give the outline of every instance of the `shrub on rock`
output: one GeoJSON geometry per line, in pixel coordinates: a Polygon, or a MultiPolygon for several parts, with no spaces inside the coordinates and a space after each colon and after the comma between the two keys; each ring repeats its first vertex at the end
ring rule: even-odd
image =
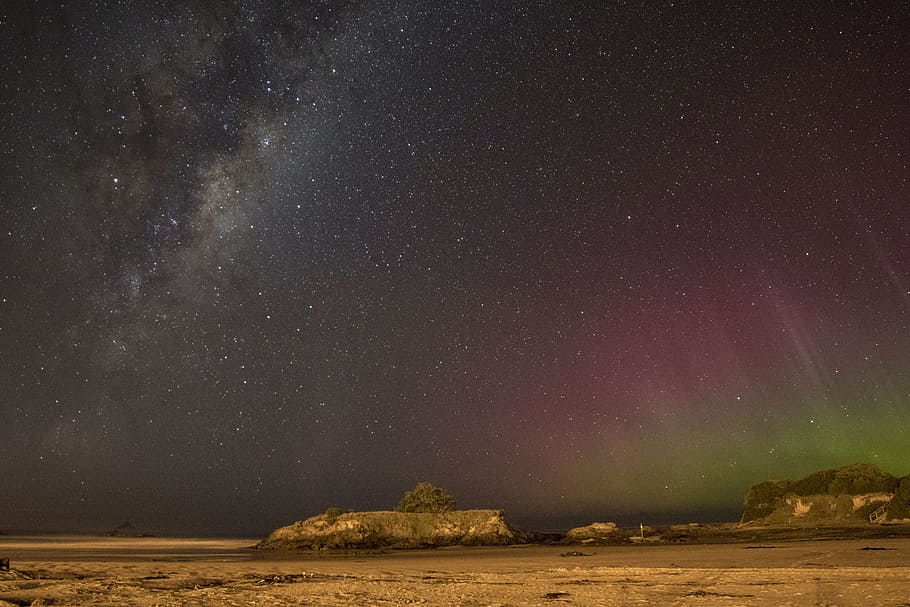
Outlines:
{"type": "Polygon", "coordinates": [[[427,482],[418,482],[414,489],[406,492],[395,508],[397,512],[422,513],[446,513],[456,509],[456,499],[444,489],[435,486],[427,482]]]}

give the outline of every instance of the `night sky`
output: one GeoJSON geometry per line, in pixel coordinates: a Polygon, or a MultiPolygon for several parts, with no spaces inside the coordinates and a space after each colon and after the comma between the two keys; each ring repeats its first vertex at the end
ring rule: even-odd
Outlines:
{"type": "Polygon", "coordinates": [[[333,506],[386,510],[420,479],[446,487],[464,507],[498,507],[530,528],[561,528],[596,521],[672,522],[735,520],[748,485],[855,462],[875,463],[896,476],[910,473],[910,12],[906,1],[765,3],[376,1],[367,3],[242,0],[48,2],[17,0],[0,7],[0,530],[105,531],[126,520],[155,533],[262,533],[333,506]]]}

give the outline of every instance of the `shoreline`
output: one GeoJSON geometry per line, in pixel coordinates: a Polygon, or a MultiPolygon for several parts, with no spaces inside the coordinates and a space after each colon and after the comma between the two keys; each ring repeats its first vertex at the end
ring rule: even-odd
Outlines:
{"type": "Polygon", "coordinates": [[[65,534],[0,535],[0,556],[24,560],[63,560],[77,562],[97,559],[122,561],[163,560],[204,560],[263,561],[377,558],[406,555],[448,555],[459,553],[478,555],[487,553],[508,554],[543,550],[553,552],[586,554],[595,550],[620,552],[624,548],[650,550],[673,547],[683,549],[709,548],[713,546],[737,548],[764,548],[766,544],[790,545],[830,542],[907,542],[910,551],[910,524],[877,526],[753,527],[738,528],[703,526],[658,530],[659,534],[640,540],[636,537],[622,541],[548,541],[519,543],[508,545],[392,547],[335,549],[264,550],[256,547],[262,538],[210,537],[119,537],[65,534]]]}

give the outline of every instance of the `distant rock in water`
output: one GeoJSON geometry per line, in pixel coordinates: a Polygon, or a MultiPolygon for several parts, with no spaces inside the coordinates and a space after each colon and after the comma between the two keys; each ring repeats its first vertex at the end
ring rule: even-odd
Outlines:
{"type": "Polygon", "coordinates": [[[108,536],[113,537],[143,537],[144,535],[128,521],[121,524],[107,533],[108,536]]]}
{"type": "Polygon", "coordinates": [[[863,524],[892,522],[910,517],[910,476],[899,479],[870,464],[853,464],[839,468],[817,472],[798,480],[765,481],[752,486],[745,495],[742,523],[755,523],[773,525],[863,524]]]}
{"type": "Polygon", "coordinates": [[[520,544],[528,541],[528,535],[505,521],[503,512],[498,510],[464,510],[441,513],[416,513],[391,511],[332,513],[321,514],[275,530],[256,547],[263,550],[340,549],[397,548],[417,548],[459,545],[467,546],[520,544]]]}

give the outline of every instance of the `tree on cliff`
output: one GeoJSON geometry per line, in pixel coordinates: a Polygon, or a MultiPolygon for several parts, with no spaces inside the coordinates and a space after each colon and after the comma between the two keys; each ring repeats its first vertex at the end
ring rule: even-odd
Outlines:
{"type": "Polygon", "coordinates": [[[783,500],[787,494],[791,491],[792,481],[784,480],[782,481],[765,481],[752,486],[748,491],[744,499],[742,521],[745,522],[762,518],[771,514],[783,500]]]}
{"type": "Polygon", "coordinates": [[[406,492],[394,510],[401,512],[442,513],[454,510],[456,506],[456,499],[444,489],[435,486],[428,482],[420,482],[411,490],[406,492]]]}
{"type": "Polygon", "coordinates": [[[891,475],[880,470],[875,464],[852,464],[836,469],[834,476],[828,488],[828,494],[832,495],[847,494],[858,494],[878,492],[893,493],[898,487],[900,480],[891,475]]]}

